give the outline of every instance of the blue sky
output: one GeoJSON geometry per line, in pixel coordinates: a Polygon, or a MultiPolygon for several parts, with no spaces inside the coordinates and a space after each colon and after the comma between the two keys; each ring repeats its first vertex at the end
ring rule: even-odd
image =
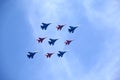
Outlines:
{"type": "Polygon", "coordinates": [[[2,0],[0,3],[0,41],[1,46],[0,47],[0,54],[1,52],[0,61],[0,80],[57,80],[120,80],[120,36],[120,9],[120,1],[116,0],[25,0],[2,0]],[[39,44],[35,41],[39,36],[44,37],[59,38],[60,40],[56,42],[56,46],[49,46],[46,39],[43,44],[39,44]],[[45,56],[45,52],[56,52],[59,50],[68,50],[68,51],[63,58],[58,58],[55,53],[49,60],[45,56]],[[30,60],[26,57],[27,51],[39,51],[39,54],[36,54],[34,59],[30,60]],[[76,25],[81,25],[76,30],[74,34],[70,34],[66,31],[69,25],[73,26],[76,25]],[[48,27],[47,31],[42,31],[40,28],[40,24],[43,22],[51,22],[52,24],[48,27]],[[55,27],[58,24],[66,24],[62,31],[57,31],[55,27]],[[70,46],[66,46],[62,43],[67,39],[74,39],[70,46]]]}

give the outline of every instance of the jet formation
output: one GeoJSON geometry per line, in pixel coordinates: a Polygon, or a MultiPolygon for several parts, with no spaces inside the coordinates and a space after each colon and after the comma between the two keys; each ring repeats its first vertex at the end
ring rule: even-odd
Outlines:
{"type": "MultiPolygon", "coordinates": [[[[47,40],[48,38],[48,45],[53,46],[58,43],[55,42],[61,40],[58,38],[51,38],[47,36],[48,37],[38,37],[37,42],[43,44],[44,40],[47,40]]],[[[45,54],[46,58],[51,58],[52,55],[56,53],[58,57],[61,57],[62,58],[64,54],[68,52],[69,51],[64,50],[63,51],[53,52],[55,53],[51,52],[48,52],[45,54]]],[[[48,26],[52,25],[50,24],[52,23],[41,23],[40,27],[42,31],[43,30],[47,30],[48,26]]],[[[74,33],[74,31],[79,27],[77,26],[69,26],[69,28],[67,29],[69,33],[74,33]]],[[[27,56],[29,59],[33,59],[36,53],[40,53],[38,52],[28,52],[27,56]]],[[[56,26],[57,31],[60,30],[58,31],[62,31],[64,26],[65,26],[67,25],[65,24],[60,24],[56,26]]],[[[67,39],[66,41],[65,39],[65,42],[62,43],[66,45],[66,46],[70,45],[73,40],[74,39],[67,39]]],[[[48,46],[47,46],[45,47],[50,47],[48,46]]],[[[59,45],[60,46],[63,44],[59,45]]],[[[65,28],[66,28],[67,27],[65,27],[65,28]]]]}

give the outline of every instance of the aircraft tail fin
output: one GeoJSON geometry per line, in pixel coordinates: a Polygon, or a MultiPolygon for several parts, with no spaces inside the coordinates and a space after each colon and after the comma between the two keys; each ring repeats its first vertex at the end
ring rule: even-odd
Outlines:
{"type": "Polygon", "coordinates": [[[70,31],[73,33],[74,33],[74,30],[70,31]]]}

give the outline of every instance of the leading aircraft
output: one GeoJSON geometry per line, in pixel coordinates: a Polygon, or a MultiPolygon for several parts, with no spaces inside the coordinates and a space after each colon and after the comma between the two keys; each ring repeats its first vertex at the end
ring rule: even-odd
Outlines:
{"type": "Polygon", "coordinates": [[[57,30],[62,30],[62,28],[66,25],[57,25],[56,29],[57,27],[57,30]]]}
{"type": "Polygon", "coordinates": [[[51,23],[42,23],[41,28],[42,30],[46,30],[47,28],[51,23]]]}
{"type": "Polygon", "coordinates": [[[42,43],[44,39],[48,38],[46,37],[42,38],[40,37],[37,39],[38,43],[42,43]]]}
{"type": "Polygon", "coordinates": [[[30,60],[30,58],[33,59],[34,55],[39,52],[27,52],[30,54],[27,54],[27,56],[30,60]]]}
{"type": "Polygon", "coordinates": [[[69,45],[73,40],[67,40],[63,43],[65,43],[65,45],[69,45]]]}
{"type": "Polygon", "coordinates": [[[53,44],[59,39],[50,39],[52,38],[48,39],[51,40],[47,42],[51,45],[55,45],[53,44]]]}
{"type": "Polygon", "coordinates": [[[48,58],[49,58],[55,53],[46,53],[45,57],[46,56],[48,58]]]}
{"type": "Polygon", "coordinates": [[[66,51],[57,51],[60,53],[56,54],[59,56],[57,57],[63,57],[64,53],[68,52],[66,51]]]}
{"type": "Polygon", "coordinates": [[[74,30],[79,26],[73,27],[74,26],[69,26],[68,32],[69,30],[70,33],[74,33],[74,30]]]}

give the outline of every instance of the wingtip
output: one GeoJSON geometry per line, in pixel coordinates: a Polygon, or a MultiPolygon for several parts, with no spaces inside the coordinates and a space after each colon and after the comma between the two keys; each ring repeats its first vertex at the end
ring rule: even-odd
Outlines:
{"type": "Polygon", "coordinates": [[[30,60],[30,55],[28,55],[27,56],[30,60]]]}

